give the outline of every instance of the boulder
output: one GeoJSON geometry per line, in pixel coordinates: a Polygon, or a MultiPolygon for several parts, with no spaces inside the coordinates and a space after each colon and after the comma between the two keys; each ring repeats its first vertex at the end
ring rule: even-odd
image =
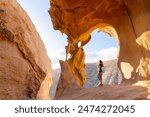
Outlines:
{"type": "Polygon", "coordinates": [[[25,12],[17,2],[17,0],[1,0],[0,3],[0,99],[50,99],[49,95],[49,91],[51,84],[52,86],[51,62],[47,55],[47,53],[43,43],[35,27],[32,23],[26,12],[25,12]]]}

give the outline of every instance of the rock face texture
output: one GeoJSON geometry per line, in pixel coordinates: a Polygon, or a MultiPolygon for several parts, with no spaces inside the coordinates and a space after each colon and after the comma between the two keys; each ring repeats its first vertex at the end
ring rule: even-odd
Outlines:
{"type": "Polygon", "coordinates": [[[77,84],[76,79],[77,76],[73,74],[72,75],[72,70],[70,68],[69,64],[67,62],[61,61],[60,60],[61,72],[62,70],[61,74],[60,79],[57,86],[55,97],[55,99],[58,99],[64,95],[64,93],[67,93],[68,92],[68,88],[69,89],[75,90],[79,88],[77,84]]]}
{"type": "Polygon", "coordinates": [[[96,87],[88,89],[84,88],[74,88],[69,89],[64,92],[63,93],[61,97],[55,99],[68,100],[149,100],[150,98],[150,82],[144,81],[139,81],[137,84],[132,86],[133,85],[124,84],[118,85],[114,85],[108,86],[108,85],[101,87],[96,87]]]}
{"type": "Polygon", "coordinates": [[[81,87],[85,83],[86,79],[84,62],[85,54],[81,57],[78,53],[84,53],[83,46],[90,41],[90,33],[97,28],[108,33],[112,36],[115,36],[119,43],[120,47],[119,59],[118,64],[122,72],[125,79],[150,79],[150,22],[149,17],[150,19],[150,1],[148,0],[100,0],[59,0],[50,0],[51,4],[51,7],[49,11],[55,30],[59,30],[63,33],[68,34],[68,46],[66,46],[66,51],[67,55],[71,54],[70,58],[65,57],[72,69],[72,72],[78,76],[78,83],[81,87]],[[77,46],[79,42],[82,42],[81,46],[77,46]]]}
{"type": "Polygon", "coordinates": [[[49,89],[52,83],[51,76],[51,63],[47,55],[43,42],[42,42],[40,37],[30,19],[27,15],[26,13],[17,2],[16,0],[0,0],[0,99],[47,99],[51,98],[48,95],[49,89]]]}

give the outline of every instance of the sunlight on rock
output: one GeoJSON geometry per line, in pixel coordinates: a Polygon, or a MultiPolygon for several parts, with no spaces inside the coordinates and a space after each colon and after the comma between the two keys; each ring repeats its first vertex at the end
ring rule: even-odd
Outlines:
{"type": "Polygon", "coordinates": [[[150,51],[150,31],[147,31],[143,33],[140,37],[136,39],[136,43],[141,47],[145,48],[145,49],[150,51]]]}
{"type": "Polygon", "coordinates": [[[128,79],[130,79],[132,75],[132,73],[134,69],[130,64],[125,62],[121,62],[121,69],[125,78],[128,79]]]}
{"type": "Polygon", "coordinates": [[[49,94],[50,89],[53,84],[52,75],[52,71],[49,71],[49,72],[42,83],[41,84],[40,88],[37,95],[37,99],[40,100],[50,100],[51,98],[49,94]]]}
{"type": "Polygon", "coordinates": [[[137,69],[136,71],[139,72],[139,75],[145,78],[149,76],[147,75],[150,75],[150,59],[148,58],[141,58],[140,63],[140,64],[137,69]]]}

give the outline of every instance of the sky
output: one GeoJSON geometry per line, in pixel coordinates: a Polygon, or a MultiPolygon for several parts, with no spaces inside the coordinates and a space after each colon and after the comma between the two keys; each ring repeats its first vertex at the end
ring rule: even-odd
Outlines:
{"type": "MultiPolygon", "coordinates": [[[[59,60],[65,60],[65,47],[67,44],[67,37],[64,33],[63,35],[58,31],[54,30],[53,27],[50,16],[49,17],[48,11],[50,7],[50,5],[49,0],[18,0],[19,3],[27,13],[32,21],[41,37],[41,38],[44,43],[48,55],[52,62],[52,69],[59,68],[59,60]]],[[[118,48],[118,44],[116,40],[107,34],[103,32],[97,32],[96,30],[94,31],[93,31],[91,35],[92,37],[91,41],[84,47],[85,53],[86,51],[86,58],[85,62],[88,63],[94,63],[99,61],[99,59],[103,60],[104,61],[115,59],[117,58],[118,48]]]]}

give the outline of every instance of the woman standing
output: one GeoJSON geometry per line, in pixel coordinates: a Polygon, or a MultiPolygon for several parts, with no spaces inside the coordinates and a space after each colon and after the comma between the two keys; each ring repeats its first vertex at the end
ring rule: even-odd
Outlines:
{"type": "Polygon", "coordinates": [[[99,68],[98,73],[98,78],[100,82],[99,86],[103,85],[102,84],[102,71],[103,63],[100,59],[99,61],[98,70],[99,68]]]}

